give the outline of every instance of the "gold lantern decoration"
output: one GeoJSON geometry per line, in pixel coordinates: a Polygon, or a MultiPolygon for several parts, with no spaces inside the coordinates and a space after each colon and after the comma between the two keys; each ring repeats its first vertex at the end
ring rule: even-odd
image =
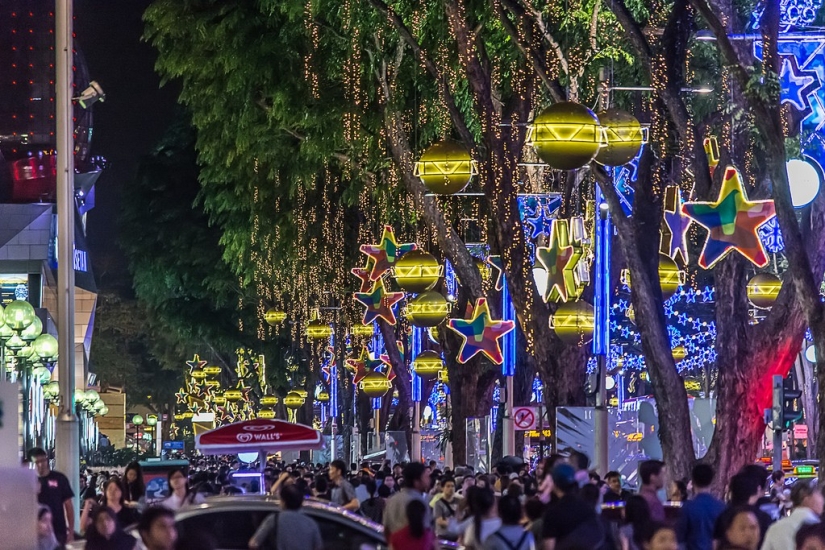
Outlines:
{"type": "Polygon", "coordinates": [[[422,293],[410,300],[406,307],[405,312],[408,321],[413,325],[419,327],[433,327],[441,323],[448,315],[450,311],[450,305],[440,292],[430,290],[422,293]]]}
{"type": "Polygon", "coordinates": [[[593,160],[605,142],[598,118],[591,110],[580,104],[572,102],[559,102],[547,108],[536,117],[528,129],[527,142],[534,147],[540,159],[552,168],[560,170],[573,170],[581,167],[593,160]]]}
{"type": "Polygon", "coordinates": [[[406,253],[396,262],[393,268],[393,276],[397,284],[404,290],[411,293],[421,293],[432,289],[437,283],[443,273],[443,267],[433,255],[418,249],[406,253]]]}
{"type": "Polygon", "coordinates": [[[550,318],[550,327],[562,341],[570,345],[585,345],[592,340],[594,329],[594,310],[593,305],[581,300],[576,302],[568,302],[560,304],[556,311],[550,318]]]}
{"type": "Polygon", "coordinates": [[[596,115],[605,133],[607,144],[599,150],[595,158],[598,163],[610,166],[621,166],[633,160],[639,152],[642,146],[646,141],[644,132],[638,120],[629,113],[616,109],[609,109],[596,115]]]}
{"type": "Polygon", "coordinates": [[[263,409],[259,411],[258,410],[257,416],[258,418],[265,419],[274,419],[276,415],[275,416],[275,411],[271,409],[263,409]]]}
{"type": "Polygon", "coordinates": [[[672,354],[673,358],[677,363],[684,359],[687,355],[687,351],[685,347],[681,345],[677,345],[672,350],[672,354]]]}
{"type": "Polygon", "coordinates": [[[216,395],[212,400],[213,404],[217,406],[222,406],[226,405],[227,401],[227,398],[223,395],[216,395]]]}
{"type": "Polygon", "coordinates": [[[290,391],[287,395],[283,400],[284,406],[291,410],[295,410],[301,407],[305,402],[305,398],[299,392],[295,391],[290,391]]]}
{"type": "Polygon", "coordinates": [[[316,399],[319,403],[328,403],[330,400],[330,394],[326,391],[322,391],[317,394],[316,399]]]}
{"type": "Polygon", "coordinates": [[[229,402],[236,402],[242,399],[243,395],[242,391],[237,389],[229,389],[224,392],[224,398],[229,402]]]}
{"type": "Polygon", "coordinates": [[[308,322],[305,333],[310,340],[323,340],[328,339],[333,334],[333,330],[331,326],[318,319],[308,322]]]}
{"type": "Polygon", "coordinates": [[[183,413],[179,413],[174,415],[174,419],[177,421],[182,421],[186,418],[184,414],[183,413]]]}
{"type": "Polygon", "coordinates": [[[775,275],[768,273],[758,273],[747,282],[747,295],[748,299],[753,306],[762,309],[768,309],[772,306],[776,299],[782,286],[782,282],[780,278],[775,275]]]}
{"type": "Polygon", "coordinates": [[[184,420],[190,420],[194,417],[194,413],[191,411],[187,411],[182,414],[184,420]]]}
{"type": "Polygon", "coordinates": [[[206,378],[207,377],[207,373],[201,368],[195,368],[190,374],[191,377],[196,380],[202,380],[206,378]]]}
{"type": "Polygon", "coordinates": [[[388,380],[387,375],[377,371],[371,371],[359,382],[359,387],[364,394],[371,398],[376,398],[384,396],[392,387],[392,383],[388,380]]]}
{"type": "Polygon", "coordinates": [[[374,327],[372,322],[366,325],[357,323],[350,326],[348,331],[351,336],[360,337],[371,337],[374,333],[374,327]]]}
{"type": "Polygon", "coordinates": [[[215,365],[211,366],[208,366],[203,369],[203,372],[207,375],[213,377],[220,375],[222,371],[222,367],[215,365]]]}
{"type": "Polygon", "coordinates": [[[478,174],[477,163],[472,158],[469,152],[461,145],[452,141],[443,141],[431,145],[422,155],[419,161],[415,163],[414,173],[433,194],[452,194],[457,193],[464,189],[474,175],[478,174]]]}
{"type": "MultiPolygon", "coordinates": [[[[670,298],[675,294],[679,287],[685,284],[686,280],[686,275],[685,271],[679,268],[677,263],[672,258],[666,254],[659,253],[659,264],[658,268],[659,280],[663,299],[666,300],[670,298]]],[[[629,287],[631,286],[631,273],[626,269],[621,271],[621,282],[629,287]]],[[[635,312],[632,320],[635,324],[635,312]]]]}
{"type": "Polygon", "coordinates": [[[283,323],[287,316],[285,312],[273,307],[267,310],[264,315],[264,319],[267,324],[271,326],[277,326],[283,323]]]}
{"type": "Polygon", "coordinates": [[[444,369],[444,364],[438,353],[434,351],[429,350],[421,353],[413,360],[412,365],[413,372],[424,380],[431,380],[437,378],[440,371],[444,369]]]}
{"type": "Polygon", "coordinates": [[[266,395],[261,397],[259,401],[260,405],[266,407],[271,407],[277,405],[279,401],[279,397],[270,395],[266,395]]]}

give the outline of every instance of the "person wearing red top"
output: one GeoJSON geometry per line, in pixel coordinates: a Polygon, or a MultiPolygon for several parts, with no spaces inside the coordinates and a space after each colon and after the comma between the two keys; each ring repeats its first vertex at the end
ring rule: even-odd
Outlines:
{"type": "Polygon", "coordinates": [[[393,533],[390,538],[390,546],[392,550],[435,550],[435,538],[433,530],[425,525],[425,519],[427,515],[426,505],[421,501],[416,499],[410,501],[406,508],[408,523],[405,527],[393,533]]]}

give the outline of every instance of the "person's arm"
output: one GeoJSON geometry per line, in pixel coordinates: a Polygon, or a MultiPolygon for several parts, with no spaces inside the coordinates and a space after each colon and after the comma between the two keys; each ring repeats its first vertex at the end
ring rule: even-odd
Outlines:
{"type": "Polygon", "coordinates": [[[354,512],[358,511],[360,508],[360,504],[359,500],[355,497],[353,497],[350,501],[343,506],[346,510],[354,512]]]}
{"type": "Polygon", "coordinates": [[[351,485],[342,482],[342,495],[344,499],[348,499],[347,503],[343,505],[343,508],[349,511],[356,512],[360,509],[360,502],[357,497],[354,490],[351,485]]]}
{"type": "Polygon", "coordinates": [[[73,496],[64,501],[63,505],[67,521],[67,542],[72,542],[74,539],[74,528],[75,530],[74,511],[73,496]]]}
{"type": "Polygon", "coordinates": [[[261,524],[253,535],[248,544],[249,548],[252,550],[256,550],[262,547],[275,526],[275,522],[276,518],[275,514],[270,514],[261,524]]]}

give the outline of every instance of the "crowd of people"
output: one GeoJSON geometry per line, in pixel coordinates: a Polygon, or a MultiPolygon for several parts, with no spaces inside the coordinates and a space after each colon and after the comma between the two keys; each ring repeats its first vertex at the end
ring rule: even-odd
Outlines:
{"type": "MultiPolygon", "coordinates": [[[[393,550],[434,550],[440,540],[454,541],[465,548],[477,550],[791,550],[825,550],[825,523],[821,523],[825,499],[816,480],[802,479],[788,485],[782,472],[769,473],[761,464],[749,465],[725,482],[716,481],[713,466],[697,463],[688,480],[670,480],[665,463],[654,460],[643,461],[638,468],[638,491],[629,490],[619,472],[608,472],[603,479],[589,468],[589,458],[575,450],[565,455],[552,455],[535,465],[502,462],[492,473],[477,473],[468,467],[438,469],[437,463],[375,464],[347,465],[339,459],[327,465],[268,463],[265,469],[268,491],[279,498],[282,511],[266,519],[249,542],[251,549],[320,550],[323,546],[317,524],[300,511],[305,498],[323,500],[383,525],[387,543],[393,550]],[[724,485],[725,500],[718,499],[713,491],[724,485]]],[[[46,453],[36,448],[30,455],[41,481],[38,529],[41,550],[60,548],[77,533],[85,538],[87,550],[209,548],[209,542],[177,540],[173,512],[186,504],[202,502],[210,494],[243,492],[228,481],[239,465],[228,458],[220,462],[194,461],[190,473],[178,468],[168,473],[170,494],[154,506],[146,506],[143,478],[139,464],[130,464],[122,474],[102,472],[84,479],[80,525],[73,526],[73,495],[65,477],[49,469],[46,453]],[[137,529],[126,535],[124,528],[136,525],[137,529]]]]}

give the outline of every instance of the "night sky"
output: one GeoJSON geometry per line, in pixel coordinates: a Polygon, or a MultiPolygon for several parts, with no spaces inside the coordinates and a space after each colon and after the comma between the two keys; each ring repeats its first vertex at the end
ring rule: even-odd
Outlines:
{"type": "Polygon", "coordinates": [[[96,184],[96,206],[88,215],[88,236],[98,283],[103,289],[124,275],[125,265],[117,243],[117,220],[121,206],[122,188],[133,183],[137,163],[142,156],[148,153],[161,136],[176,111],[176,88],[173,84],[159,89],[159,78],[154,71],[155,49],[141,41],[143,30],[142,13],[151,2],[147,0],[75,0],[75,31],[78,42],[86,58],[91,78],[99,82],[107,95],[105,102],[95,106],[93,154],[105,156],[110,164],[96,184]]]}

